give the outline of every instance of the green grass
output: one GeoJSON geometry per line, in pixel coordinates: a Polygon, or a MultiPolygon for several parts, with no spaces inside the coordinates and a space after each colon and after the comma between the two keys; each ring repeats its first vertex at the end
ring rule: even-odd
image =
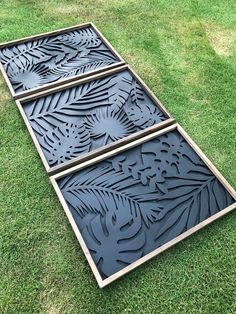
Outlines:
{"type": "MultiPolygon", "coordinates": [[[[41,162],[15,104],[11,97],[1,76],[0,81],[0,176],[0,235],[1,239],[0,256],[0,313],[46,313],[50,314],[65,313],[182,313],[227,314],[236,312],[236,213],[231,213],[102,290],[99,289],[44,170],[41,162]]],[[[145,0],[88,0],[84,1],[48,0],[0,0],[0,41],[5,41],[90,21],[94,22],[126,60],[139,74],[235,188],[236,170],[236,91],[235,87],[236,67],[236,25],[235,20],[236,4],[234,0],[145,0]]]]}

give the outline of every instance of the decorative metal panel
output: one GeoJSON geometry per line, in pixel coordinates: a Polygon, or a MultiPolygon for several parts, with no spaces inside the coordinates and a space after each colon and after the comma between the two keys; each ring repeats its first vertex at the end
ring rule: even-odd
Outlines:
{"type": "Polygon", "coordinates": [[[60,91],[23,103],[23,109],[50,167],[56,166],[95,150],[102,147],[159,123],[167,119],[166,115],[162,111],[150,98],[132,75],[129,70],[121,71],[116,70],[115,74],[107,75],[99,79],[93,79],[86,83],[60,91]]]}
{"type": "Polygon", "coordinates": [[[98,35],[92,27],[85,27],[76,29],[72,31],[65,31],[57,35],[51,36],[52,35],[44,36],[38,39],[29,39],[22,43],[12,44],[0,49],[0,60],[16,94],[25,91],[44,86],[50,83],[54,83],[64,79],[94,70],[106,67],[120,61],[98,35]]]}
{"type": "Polygon", "coordinates": [[[57,179],[57,183],[96,265],[100,275],[104,279],[114,274],[147,254],[224,209],[235,201],[199,156],[185,140],[178,130],[173,130],[128,150],[122,152],[96,164],[57,179]]]}

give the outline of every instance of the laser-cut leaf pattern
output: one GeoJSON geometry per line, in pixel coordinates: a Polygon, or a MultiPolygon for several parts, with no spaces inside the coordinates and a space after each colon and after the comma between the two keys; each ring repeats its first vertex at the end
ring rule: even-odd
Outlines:
{"type": "Polygon", "coordinates": [[[57,127],[52,130],[47,131],[47,132],[42,138],[40,143],[44,150],[49,162],[51,166],[61,163],[65,162],[65,161],[77,156],[79,154],[83,153],[88,152],[91,142],[89,133],[86,129],[82,124],[79,125],[67,123],[60,126],[62,127],[57,127]]]}
{"type": "Polygon", "coordinates": [[[116,113],[108,109],[106,110],[101,110],[94,114],[90,116],[86,119],[85,124],[90,133],[91,137],[95,139],[102,137],[104,138],[103,145],[105,145],[110,142],[118,140],[136,131],[135,127],[129,120],[124,112],[120,111],[116,113]]]}
{"type": "MultiPolygon", "coordinates": [[[[91,221],[90,225],[85,227],[82,233],[83,237],[87,239],[87,244],[92,253],[91,253],[96,264],[100,266],[100,272],[103,277],[107,277],[115,273],[138,259],[142,256],[142,248],[145,243],[145,233],[141,231],[141,224],[134,223],[134,220],[130,217],[121,213],[121,207],[119,211],[108,212],[105,217],[97,216],[91,221]]],[[[126,211],[124,207],[122,211],[126,211]]]]}
{"type": "Polygon", "coordinates": [[[126,210],[133,216],[141,216],[145,224],[148,226],[149,222],[154,221],[158,216],[160,210],[155,202],[150,202],[150,199],[156,200],[159,192],[151,193],[147,187],[141,184],[140,180],[136,180],[136,186],[140,186],[138,191],[130,189],[129,191],[123,190],[123,186],[131,186],[133,183],[133,179],[129,172],[124,174],[123,171],[116,171],[109,165],[105,166],[100,168],[96,167],[83,172],[82,176],[71,176],[61,183],[61,187],[62,193],[66,199],[68,199],[70,204],[77,212],[80,217],[84,218],[88,212],[93,213],[99,213],[103,215],[115,208],[117,208],[118,204],[123,207],[125,205],[126,210]],[[148,192],[148,200],[145,199],[148,192]],[[85,190],[90,192],[86,194],[85,190]]]}
{"type": "MultiPolygon", "coordinates": [[[[231,196],[198,156],[176,130],[114,157],[58,181],[60,189],[81,232],[102,277],[109,277],[148,253],[180,235],[235,202],[231,196]]],[[[64,91],[55,93],[26,104],[25,111],[50,166],[63,163],[85,153],[165,120],[164,113],[152,103],[139,84],[127,70],[107,78],[90,82],[64,91]]],[[[116,58],[90,27],[60,35],[32,41],[7,48],[0,49],[0,59],[16,92],[27,90],[60,80],[64,78],[94,70],[118,62],[116,58]]]]}
{"type": "Polygon", "coordinates": [[[101,39],[99,39],[95,32],[90,28],[84,28],[86,29],[82,29],[79,31],[71,31],[68,33],[62,34],[58,36],[58,40],[70,46],[81,47],[88,49],[90,48],[94,48],[100,45],[101,43],[101,39]]]}
{"type": "Polygon", "coordinates": [[[92,28],[87,27],[78,30],[66,32],[62,34],[29,41],[0,49],[0,60],[9,78],[15,92],[17,93],[60,80],[64,78],[87,72],[93,70],[115,63],[119,61],[96,34],[92,28]],[[38,65],[44,68],[44,72],[38,69],[38,65]]]}
{"type": "Polygon", "coordinates": [[[105,67],[110,65],[113,63],[112,60],[107,59],[107,60],[102,61],[98,59],[94,59],[92,63],[90,59],[83,58],[83,60],[78,62],[79,61],[74,61],[66,62],[60,65],[61,66],[53,67],[49,72],[48,79],[52,78],[56,75],[60,75],[61,79],[76,75],[95,70],[98,68],[105,67]]]}
{"type": "Polygon", "coordinates": [[[100,79],[90,81],[86,83],[47,95],[22,104],[27,117],[45,154],[45,156],[50,166],[54,166],[64,161],[68,160],[123,138],[142,129],[144,125],[148,126],[150,121],[157,123],[166,119],[163,113],[137,84],[130,71],[122,71],[115,74],[106,76],[100,79]],[[55,150],[63,154],[62,150],[58,145],[59,142],[54,139],[49,146],[45,140],[49,134],[56,133],[55,129],[61,130],[66,123],[77,125],[83,125],[90,138],[90,144],[86,145],[86,149],[79,149],[79,145],[82,144],[72,133],[69,134],[68,143],[76,149],[73,149],[73,153],[68,155],[65,149],[65,156],[61,155],[55,154],[55,150]],[[141,100],[142,98],[143,103],[139,103],[139,108],[135,114],[136,120],[131,118],[127,113],[134,105],[134,99],[141,100]],[[153,108],[150,110],[140,109],[143,107],[153,108]],[[142,123],[137,123],[136,119],[142,121],[142,123]],[[60,157],[56,160],[55,156],[60,157]]]}
{"type": "Polygon", "coordinates": [[[230,205],[234,202],[233,198],[184,139],[178,131],[171,131],[131,149],[109,158],[83,170],[74,173],[59,180],[58,184],[96,264],[103,278],[110,276],[136,260],[164,244],[230,205]]]}
{"type": "Polygon", "coordinates": [[[230,197],[218,180],[209,172],[209,175],[198,173],[194,171],[194,178],[191,173],[187,177],[181,178],[183,177],[170,178],[167,182],[168,188],[168,192],[160,198],[158,202],[159,206],[164,208],[159,218],[160,219],[166,217],[167,218],[160,229],[157,233],[155,239],[160,245],[170,240],[213,215],[230,204],[230,197]]]}
{"type": "Polygon", "coordinates": [[[111,109],[115,112],[119,111],[123,106],[127,100],[130,95],[131,90],[132,88],[132,84],[133,82],[132,77],[128,71],[125,71],[123,75],[121,80],[118,75],[111,78],[111,83],[112,85],[110,91],[109,100],[111,104],[111,109]]]}
{"type": "Polygon", "coordinates": [[[162,118],[163,114],[156,108],[147,103],[141,104],[143,103],[138,103],[129,108],[126,112],[127,115],[129,120],[135,125],[141,128],[142,129],[144,129],[162,121],[162,118]]]}
{"type": "Polygon", "coordinates": [[[135,81],[132,86],[131,92],[130,94],[133,105],[126,109],[126,113],[129,120],[135,125],[141,128],[142,129],[144,129],[162,121],[162,118],[163,114],[159,111],[157,107],[151,106],[149,102],[146,102],[146,100],[143,94],[143,91],[139,84],[135,81]]]}

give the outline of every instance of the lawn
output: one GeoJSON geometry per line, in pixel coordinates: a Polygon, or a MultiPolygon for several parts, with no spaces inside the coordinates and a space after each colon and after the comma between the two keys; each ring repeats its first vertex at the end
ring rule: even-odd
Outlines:
{"type": "MultiPolygon", "coordinates": [[[[90,269],[51,185],[27,130],[1,75],[0,80],[0,178],[0,313],[35,313],[123,313],[186,313],[223,314],[236,313],[236,212],[227,215],[104,289],[99,289],[90,269]]],[[[123,57],[144,80],[178,121],[203,150],[232,185],[236,189],[236,87],[236,24],[235,20],[236,4],[234,0],[145,0],[88,0],[84,1],[60,0],[0,0],[0,41],[7,41],[89,21],[93,21],[123,57]]]]}

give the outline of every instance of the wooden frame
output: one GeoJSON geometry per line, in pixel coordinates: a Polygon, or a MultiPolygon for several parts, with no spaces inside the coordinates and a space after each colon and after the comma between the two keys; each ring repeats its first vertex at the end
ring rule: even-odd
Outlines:
{"type": "Polygon", "coordinates": [[[102,72],[86,78],[68,83],[50,90],[17,100],[16,99],[16,103],[22,116],[29,131],[47,172],[51,175],[67,168],[71,167],[79,162],[82,162],[89,159],[106,152],[114,148],[125,144],[142,136],[147,134],[158,130],[167,126],[171,124],[175,121],[171,116],[164,106],[160,101],[153,93],[136,73],[127,65],[120,66],[122,67],[102,72]],[[59,91],[79,85],[95,79],[103,78],[103,77],[120,72],[125,70],[129,70],[131,74],[138,82],[147,94],[158,108],[163,112],[167,119],[159,123],[145,129],[132,134],[124,138],[111,143],[87,153],[75,158],[60,165],[50,167],[45,157],[44,153],[32,128],[24,111],[23,106],[25,102],[33,100],[50,94],[59,91]]]}
{"type": "Polygon", "coordinates": [[[64,28],[50,32],[43,33],[38,35],[31,36],[7,42],[0,43],[0,48],[4,48],[9,47],[13,45],[24,43],[29,41],[62,34],[62,33],[79,29],[87,27],[91,27],[95,32],[101,39],[104,44],[114,55],[119,61],[118,62],[99,69],[89,71],[85,73],[80,74],[60,80],[60,81],[49,83],[39,87],[33,88],[31,90],[27,90],[22,92],[16,93],[15,92],[10,81],[6,72],[3,66],[0,61],[0,69],[7,84],[11,94],[14,99],[17,99],[34,94],[38,92],[46,90],[53,87],[62,85],[69,82],[92,75],[96,73],[100,73],[106,69],[110,69],[115,68],[126,63],[114,48],[91,21],[90,23],[86,23],[66,28],[64,28]]]}
{"type": "Polygon", "coordinates": [[[236,208],[236,197],[236,192],[201,150],[187,134],[179,124],[175,124],[158,131],[118,148],[104,154],[93,159],[77,165],[56,175],[51,176],[50,180],[62,205],[72,227],[80,244],[97,281],[100,288],[104,287],[152,258],[181,241],[202,228],[236,208]],[[147,141],[173,130],[177,130],[183,137],[190,146],[200,157],[233,198],[235,202],[231,205],[222,210],[195,226],[158,248],[109,277],[103,280],[94,262],[88,249],[76,224],[68,206],[61,192],[57,183],[57,180],[65,176],[97,163],[112,156],[134,147],[147,141]]]}

